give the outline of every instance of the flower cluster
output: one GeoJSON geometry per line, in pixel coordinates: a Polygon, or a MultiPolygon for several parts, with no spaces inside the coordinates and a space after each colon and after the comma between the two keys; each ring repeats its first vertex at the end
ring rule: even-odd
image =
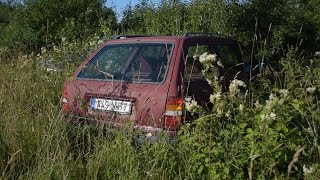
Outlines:
{"type": "Polygon", "coordinates": [[[217,55],[215,54],[209,54],[207,52],[203,53],[201,56],[200,54],[199,60],[201,63],[216,62],[217,60],[217,55]]]}
{"type": "Polygon", "coordinates": [[[187,110],[187,111],[192,112],[198,107],[198,105],[197,101],[196,101],[190,97],[186,97],[185,100],[185,106],[187,110]]]}
{"type": "Polygon", "coordinates": [[[258,109],[262,108],[263,106],[263,104],[262,106],[258,100],[254,103],[254,106],[258,109]]]}
{"type": "Polygon", "coordinates": [[[210,95],[210,102],[213,103],[216,101],[214,100],[220,100],[222,96],[221,92],[220,91],[216,93],[210,95]]]}
{"type": "MultiPolygon", "coordinates": [[[[274,107],[278,104],[276,103],[279,103],[279,98],[272,93],[269,95],[269,99],[267,100],[266,101],[265,109],[268,111],[271,111],[273,108],[274,107]]],[[[282,104],[281,102],[280,104],[282,104]]]]}
{"type": "Polygon", "coordinates": [[[279,92],[282,97],[285,98],[289,95],[289,91],[285,89],[280,89],[279,92]]]}
{"type": "Polygon", "coordinates": [[[229,89],[231,97],[232,97],[239,93],[240,91],[239,87],[246,87],[246,85],[243,81],[235,79],[233,80],[232,81],[229,86],[229,89]]]}
{"type": "Polygon", "coordinates": [[[276,114],[272,112],[269,114],[261,114],[260,117],[262,121],[269,120],[275,120],[276,118],[276,114]]]}
{"type": "Polygon", "coordinates": [[[262,130],[268,128],[269,126],[267,125],[271,122],[267,122],[270,121],[276,120],[276,116],[277,117],[275,113],[271,112],[272,113],[262,113],[260,116],[262,125],[261,123],[259,126],[261,130],[262,128],[262,130]]]}
{"type": "Polygon", "coordinates": [[[312,94],[313,93],[316,91],[316,87],[309,87],[305,90],[308,92],[312,94]]]}
{"type": "Polygon", "coordinates": [[[210,54],[207,52],[206,52],[200,55],[195,55],[192,57],[196,60],[200,60],[199,61],[202,65],[203,66],[202,73],[205,77],[207,81],[210,86],[214,87],[214,89],[218,91],[220,88],[219,82],[217,81],[221,80],[220,73],[220,67],[223,67],[223,65],[219,59],[218,58],[216,54],[210,54]]]}
{"type": "Polygon", "coordinates": [[[204,66],[203,70],[203,74],[204,73],[208,72],[209,69],[215,67],[219,67],[217,66],[223,67],[223,64],[218,59],[216,54],[210,54],[206,52],[200,55],[201,56],[195,55],[192,57],[195,59],[199,59],[200,63],[204,66]]]}
{"type": "Polygon", "coordinates": [[[244,111],[244,106],[245,105],[241,104],[239,106],[239,111],[242,112],[244,111]]]}

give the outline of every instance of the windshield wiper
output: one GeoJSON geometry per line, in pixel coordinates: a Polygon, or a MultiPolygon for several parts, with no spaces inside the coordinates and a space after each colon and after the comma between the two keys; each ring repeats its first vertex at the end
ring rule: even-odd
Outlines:
{"type": "Polygon", "coordinates": [[[105,75],[106,76],[111,77],[113,80],[114,76],[115,75],[110,74],[110,73],[99,70],[97,71],[105,75]]]}

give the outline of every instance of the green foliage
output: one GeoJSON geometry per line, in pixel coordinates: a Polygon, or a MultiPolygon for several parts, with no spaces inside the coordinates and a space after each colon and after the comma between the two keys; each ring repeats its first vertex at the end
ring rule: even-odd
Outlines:
{"type": "Polygon", "coordinates": [[[12,9],[9,5],[3,4],[5,3],[0,2],[0,27],[5,25],[9,23],[10,22],[9,18],[9,14],[12,9]]]}
{"type": "Polygon", "coordinates": [[[239,81],[235,80],[230,83],[229,92],[221,93],[220,89],[214,88],[215,89],[210,100],[213,104],[213,108],[209,110],[204,109],[198,110],[202,107],[195,107],[197,111],[190,111],[199,113],[200,117],[183,129],[180,136],[183,144],[187,143],[188,147],[183,148],[193,151],[190,164],[193,169],[190,171],[202,175],[206,175],[206,179],[242,179],[246,178],[253,179],[272,179],[270,178],[282,179],[288,176],[298,179],[304,177],[303,168],[317,162],[320,156],[319,135],[320,116],[319,112],[318,89],[315,85],[319,80],[314,72],[317,68],[313,65],[306,69],[301,67],[305,60],[298,56],[296,51],[291,50],[281,61],[283,68],[282,73],[276,77],[282,81],[271,82],[269,81],[267,86],[258,88],[254,85],[265,82],[264,77],[260,77],[263,81],[258,80],[249,86],[246,94],[239,93],[239,87],[244,85],[239,81]]]}
{"type": "Polygon", "coordinates": [[[123,18],[120,24],[120,31],[123,33],[142,33],[160,35],[180,35],[186,32],[214,32],[218,34],[231,34],[241,41],[243,46],[245,61],[249,62],[252,59],[262,59],[276,65],[276,61],[284,55],[290,46],[297,47],[304,56],[311,57],[315,51],[319,50],[319,45],[320,41],[319,37],[320,21],[318,13],[319,7],[317,1],[309,0],[307,1],[297,0],[284,1],[286,0],[260,1],[256,0],[238,1],[204,0],[206,1],[193,0],[187,3],[179,0],[165,0],[156,5],[147,1],[143,1],[134,7],[129,6],[123,13],[123,18]]]}
{"type": "Polygon", "coordinates": [[[220,0],[192,1],[191,3],[187,3],[180,0],[163,0],[157,6],[146,1],[142,1],[132,9],[130,5],[123,13],[123,18],[120,25],[122,32],[131,32],[164,35],[179,35],[185,32],[206,32],[211,31],[221,33],[227,33],[226,26],[226,3],[220,0]]]}
{"type": "Polygon", "coordinates": [[[120,28],[124,31],[122,32],[125,33],[127,29],[127,31],[138,33],[142,33],[146,31],[146,28],[144,22],[145,15],[144,11],[149,7],[146,7],[146,4],[142,3],[141,4],[137,4],[133,9],[129,4],[123,12],[123,17],[120,24],[120,28]]]}
{"type": "Polygon", "coordinates": [[[86,1],[77,1],[71,0],[67,1],[53,0],[55,1],[41,0],[37,1],[29,0],[24,2],[22,6],[17,6],[11,14],[12,17],[10,22],[4,29],[4,36],[0,40],[0,45],[7,47],[10,51],[13,50],[22,51],[25,53],[30,53],[34,50],[43,46],[49,47],[54,44],[59,45],[63,39],[67,41],[77,41],[86,40],[94,35],[104,36],[105,35],[109,35],[115,28],[116,19],[113,10],[104,6],[105,1],[97,0],[88,2],[86,1]]]}
{"type": "Polygon", "coordinates": [[[292,0],[288,1],[282,0],[267,1],[250,0],[246,1],[237,1],[230,4],[230,13],[228,17],[228,26],[243,44],[250,55],[253,50],[257,57],[256,58],[262,59],[263,57],[268,58],[270,62],[274,62],[281,57],[286,53],[286,49],[291,46],[298,47],[299,51],[303,52],[305,56],[311,56],[314,51],[319,49],[319,19],[318,13],[315,13],[315,9],[319,9],[319,4],[317,4],[313,1],[292,0]]]}

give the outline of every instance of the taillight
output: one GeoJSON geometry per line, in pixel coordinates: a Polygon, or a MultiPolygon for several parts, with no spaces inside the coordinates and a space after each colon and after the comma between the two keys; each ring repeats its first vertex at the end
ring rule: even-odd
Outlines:
{"type": "Polygon", "coordinates": [[[183,108],[183,101],[181,97],[172,97],[167,99],[166,109],[164,115],[164,127],[169,130],[176,130],[179,126],[181,124],[183,108]]]}
{"type": "Polygon", "coordinates": [[[69,110],[68,101],[68,96],[66,88],[64,88],[62,96],[62,104],[63,110],[69,110]]]}

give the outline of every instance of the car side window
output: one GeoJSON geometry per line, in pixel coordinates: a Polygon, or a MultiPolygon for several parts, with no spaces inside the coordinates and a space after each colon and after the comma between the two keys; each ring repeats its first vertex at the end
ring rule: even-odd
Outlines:
{"type": "MultiPolygon", "coordinates": [[[[204,53],[209,51],[209,45],[204,45],[195,44],[184,47],[185,52],[184,53],[185,57],[183,57],[184,59],[185,72],[183,78],[184,96],[189,96],[194,98],[198,103],[204,107],[208,105],[210,94],[212,94],[212,88],[208,83],[203,74],[202,69],[203,71],[203,66],[199,60],[199,59],[194,57],[194,55],[200,55],[204,53]]],[[[211,70],[216,70],[218,71],[213,73],[219,73],[218,69],[213,68],[211,70]]],[[[210,52],[213,53],[215,52],[210,52]]]]}
{"type": "Polygon", "coordinates": [[[213,90],[211,86],[205,78],[202,71],[203,67],[201,63],[198,58],[194,58],[195,55],[200,56],[204,53],[211,54],[215,54],[217,58],[222,65],[222,67],[213,62],[213,66],[210,68],[209,73],[213,73],[217,78],[222,77],[223,81],[221,83],[223,90],[226,90],[231,80],[235,78],[243,68],[243,66],[238,66],[240,61],[236,46],[231,44],[225,44],[221,43],[217,44],[207,44],[195,44],[185,45],[184,50],[185,73],[183,78],[184,82],[185,96],[189,96],[193,97],[196,101],[205,106],[209,104],[209,98],[213,90]]]}
{"type": "MultiPolygon", "coordinates": [[[[188,78],[188,80],[203,79],[204,79],[203,72],[202,74],[203,67],[199,60],[194,58],[195,55],[199,56],[200,55],[207,52],[207,53],[212,54],[217,54],[217,57],[219,52],[208,45],[200,45],[196,44],[198,45],[194,45],[187,47],[187,51],[185,61],[185,70],[186,68],[185,78],[188,78]]],[[[221,71],[219,67],[215,66],[214,67],[210,69],[217,77],[221,75],[221,71]]]]}

